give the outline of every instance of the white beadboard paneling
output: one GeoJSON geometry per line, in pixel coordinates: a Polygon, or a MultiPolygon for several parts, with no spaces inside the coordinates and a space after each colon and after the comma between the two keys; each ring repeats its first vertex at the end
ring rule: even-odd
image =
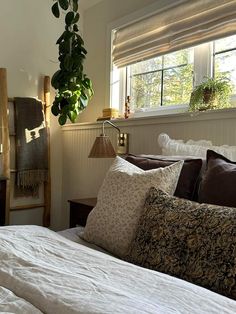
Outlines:
{"type": "MultiPolygon", "coordinates": [[[[136,154],[160,154],[160,149],[157,142],[158,135],[163,132],[168,134],[171,138],[188,140],[190,138],[195,140],[204,139],[210,140],[216,145],[228,144],[229,145],[236,145],[236,109],[221,110],[202,112],[194,114],[186,113],[165,116],[112,121],[120,127],[122,132],[130,133],[130,147],[129,152],[136,154]]],[[[73,124],[66,125],[62,128],[63,132],[63,203],[64,207],[63,218],[66,227],[68,223],[69,216],[67,199],[95,197],[101,185],[107,170],[112,163],[112,159],[89,159],[88,155],[96,136],[100,135],[102,122],[91,123],[73,124]]],[[[109,135],[114,146],[116,144],[117,130],[108,126],[105,129],[107,135],[109,135]]]]}

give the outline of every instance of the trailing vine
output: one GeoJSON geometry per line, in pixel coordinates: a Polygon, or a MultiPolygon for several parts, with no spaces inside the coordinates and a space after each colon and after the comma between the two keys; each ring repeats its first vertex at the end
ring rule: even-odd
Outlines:
{"type": "Polygon", "coordinates": [[[54,73],[51,83],[56,90],[56,94],[51,111],[55,116],[59,116],[58,120],[60,125],[64,125],[69,117],[71,122],[75,122],[80,112],[86,107],[89,100],[93,94],[92,81],[83,73],[83,63],[86,57],[87,52],[84,46],[84,42],[79,33],[78,23],[80,16],[78,12],[78,0],[54,0],[54,4],[52,6],[52,13],[58,19],[63,11],[65,14],[65,29],[61,36],[58,39],[56,43],[59,48],[59,55],[58,59],[60,63],[60,69],[54,73]]]}

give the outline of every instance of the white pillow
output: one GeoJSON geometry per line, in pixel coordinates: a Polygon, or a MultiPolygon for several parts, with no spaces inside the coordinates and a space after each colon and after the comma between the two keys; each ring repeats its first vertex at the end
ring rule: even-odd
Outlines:
{"type": "Polygon", "coordinates": [[[182,167],[184,161],[180,161],[169,166],[168,167],[145,171],[128,162],[120,157],[116,157],[104,180],[98,194],[98,198],[96,206],[89,215],[83,237],[87,241],[102,247],[117,256],[122,257],[126,255],[132,240],[133,240],[138,222],[143,209],[147,193],[152,186],[159,188],[172,195],[174,193],[182,167]]]}
{"type": "Polygon", "coordinates": [[[233,161],[236,161],[236,146],[231,146],[225,145],[219,146],[215,146],[209,141],[204,140],[196,141],[189,140],[189,141],[185,143],[181,140],[176,140],[172,139],[166,134],[163,133],[159,135],[158,140],[159,145],[162,149],[162,154],[170,156],[174,155],[185,156],[195,156],[200,157],[206,159],[206,153],[208,149],[212,150],[220,154],[233,161]]]}

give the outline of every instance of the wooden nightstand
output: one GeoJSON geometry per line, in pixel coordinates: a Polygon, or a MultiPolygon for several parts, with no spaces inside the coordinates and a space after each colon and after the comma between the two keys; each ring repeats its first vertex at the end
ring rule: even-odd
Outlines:
{"type": "Polygon", "coordinates": [[[6,178],[0,176],[0,224],[1,226],[5,225],[6,208],[6,178]]]}
{"type": "Polygon", "coordinates": [[[86,199],[78,199],[68,200],[68,201],[70,204],[70,229],[79,225],[81,226],[85,226],[88,215],[92,209],[93,209],[97,202],[97,198],[90,198],[86,199]]]}

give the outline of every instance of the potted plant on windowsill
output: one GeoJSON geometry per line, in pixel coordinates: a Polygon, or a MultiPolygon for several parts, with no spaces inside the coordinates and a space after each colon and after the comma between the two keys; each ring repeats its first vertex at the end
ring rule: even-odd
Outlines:
{"type": "Polygon", "coordinates": [[[69,117],[71,122],[75,122],[79,113],[85,108],[89,100],[93,94],[92,81],[84,74],[83,65],[87,52],[84,46],[84,42],[79,33],[78,23],[80,16],[78,12],[78,0],[54,0],[54,4],[52,6],[52,12],[55,17],[59,19],[61,12],[65,13],[65,30],[59,38],[56,43],[59,47],[59,57],[58,57],[60,69],[53,75],[51,83],[56,91],[56,96],[52,106],[52,112],[55,116],[59,116],[58,120],[60,125],[64,125],[69,117]]]}
{"type": "Polygon", "coordinates": [[[231,107],[230,100],[230,95],[232,91],[232,87],[229,79],[224,77],[219,78],[207,78],[204,82],[199,85],[195,87],[191,95],[189,107],[189,111],[202,111],[214,109],[220,109],[227,108],[231,107]]]}

